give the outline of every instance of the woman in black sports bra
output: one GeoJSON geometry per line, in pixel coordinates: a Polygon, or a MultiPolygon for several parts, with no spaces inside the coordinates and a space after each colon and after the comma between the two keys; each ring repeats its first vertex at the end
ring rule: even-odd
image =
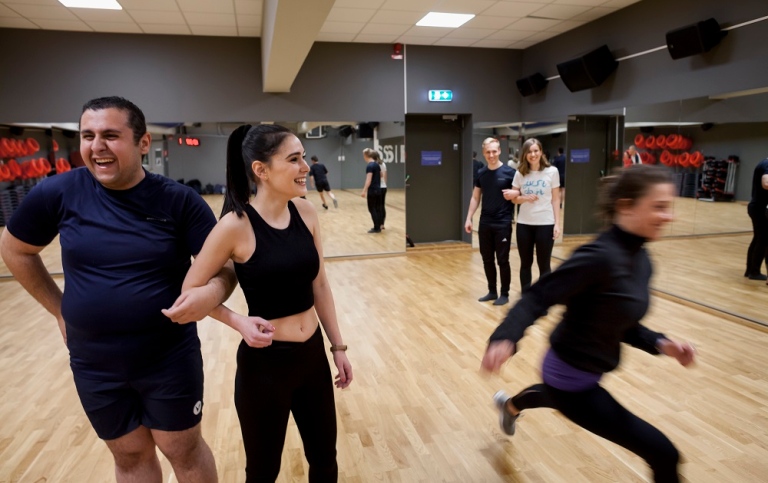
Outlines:
{"type": "Polygon", "coordinates": [[[325,353],[320,323],[330,342],[330,348],[338,373],[335,384],[338,388],[348,387],[353,377],[337,321],[333,298],[324,268],[318,218],[310,201],[299,198],[307,193],[306,180],[309,169],[300,140],[289,129],[276,125],[245,126],[236,129],[229,137],[227,155],[227,192],[220,220],[207,239],[186,277],[183,289],[204,285],[231,258],[249,307],[248,316],[235,313],[221,304],[210,315],[240,332],[244,338],[238,349],[235,385],[235,402],[241,427],[246,457],[246,481],[275,481],[278,477],[289,414],[293,414],[302,438],[309,467],[309,482],[337,481],[336,444],[336,415],[331,370],[325,353]],[[251,180],[256,184],[256,195],[251,199],[251,180]]]}

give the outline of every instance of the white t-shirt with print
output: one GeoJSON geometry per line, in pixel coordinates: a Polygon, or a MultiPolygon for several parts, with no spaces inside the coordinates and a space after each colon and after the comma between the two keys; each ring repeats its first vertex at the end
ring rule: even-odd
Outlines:
{"type": "Polygon", "coordinates": [[[524,176],[518,170],[513,180],[513,188],[519,189],[522,195],[534,194],[539,198],[534,202],[525,202],[520,205],[519,212],[517,219],[518,223],[529,225],[554,225],[555,219],[552,204],[552,189],[560,187],[559,171],[555,167],[551,166],[541,171],[533,171],[524,176]]]}
{"type": "Polygon", "coordinates": [[[383,162],[379,164],[381,171],[380,184],[380,188],[384,189],[388,187],[387,186],[385,179],[385,175],[387,171],[386,164],[387,163],[383,162]]]}

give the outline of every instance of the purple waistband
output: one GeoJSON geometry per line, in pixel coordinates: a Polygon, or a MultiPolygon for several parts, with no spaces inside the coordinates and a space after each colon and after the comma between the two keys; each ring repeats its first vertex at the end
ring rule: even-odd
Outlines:
{"type": "Polygon", "coordinates": [[[542,369],[542,374],[544,383],[557,389],[570,392],[580,392],[591,388],[597,385],[603,374],[589,372],[578,369],[560,359],[550,347],[544,359],[542,369]]]}

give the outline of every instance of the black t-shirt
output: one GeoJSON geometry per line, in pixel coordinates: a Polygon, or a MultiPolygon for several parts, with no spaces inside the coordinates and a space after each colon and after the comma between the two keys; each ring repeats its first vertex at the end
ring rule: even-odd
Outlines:
{"type": "Polygon", "coordinates": [[[366,167],[366,173],[372,173],[372,177],[370,185],[369,190],[381,190],[380,178],[381,174],[381,169],[377,162],[373,161],[368,163],[366,167]]]}
{"type": "Polygon", "coordinates": [[[567,306],[562,319],[550,336],[551,347],[563,361],[578,369],[594,373],[604,373],[615,369],[619,364],[622,341],[652,354],[657,354],[656,341],[665,336],[639,324],[648,309],[650,299],[649,282],[652,272],[650,259],[644,247],[644,239],[614,226],[594,241],[578,248],[569,259],[554,271],[541,277],[510,311],[502,323],[491,336],[490,340],[510,340],[516,343],[522,338],[526,328],[533,324],[544,311],[556,303],[567,306]]]}
{"type": "Polygon", "coordinates": [[[316,184],[321,184],[327,182],[327,176],[326,176],[328,172],[326,167],[321,163],[313,163],[310,167],[309,175],[313,177],[316,184]]]}
{"type": "Polygon", "coordinates": [[[752,186],[752,202],[760,207],[766,207],[768,204],[768,190],[765,190],[762,186],[762,178],[764,175],[768,175],[768,158],[767,158],[758,163],[754,171],[752,186]]]}
{"type": "Polygon", "coordinates": [[[478,177],[475,181],[475,186],[482,189],[480,224],[500,224],[511,223],[514,218],[514,206],[511,201],[504,199],[502,189],[511,189],[516,170],[506,165],[502,164],[499,168],[492,170],[487,167],[483,167],[478,173],[478,177]]]}
{"type": "Polygon", "coordinates": [[[475,159],[474,158],[472,162],[473,164],[473,183],[476,181],[480,170],[485,166],[483,163],[475,159]]]}
{"type": "Polygon", "coordinates": [[[563,187],[565,180],[565,162],[566,160],[565,155],[560,154],[553,159],[552,164],[558,170],[560,181],[560,186],[563,187]]]}

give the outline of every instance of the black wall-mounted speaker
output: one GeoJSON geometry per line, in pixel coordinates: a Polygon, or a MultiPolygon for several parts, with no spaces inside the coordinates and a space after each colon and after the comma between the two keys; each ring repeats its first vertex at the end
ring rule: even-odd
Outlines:
{"type": "Polygon", "coordinates": [[[548,81],[541,73],[536,73],[536,74],[517,80],[516,83],[518,89],[521,95],[525,97],[535,94],[541,91],[546,87],[548,81]]]}
{"type": "Polygon", "coordinates": [[[711,18],[692,25],[683,27],[667,32],[666,37],[667,47],[672,59],[678,59],[707,52],[717,45],[728,32],[721,31],[719,23],[713,18],[711,18]]]}
{"type": "Polygon", "coordinates": [[[354,132],[354,128],[352,126],[348,125],[344,125],[339,128],[338,132],[340,136],[345,138],[349,136],[354,132]]]}
{"type": "Polygon", "coordinates": [[[594,88],[602,84],[617,67],[618,63],[614,58],[606,44],[581,57],[556,65],[561,78],[569,90],[573,92],[594,88]]]}
{"type": "Polygon", "coordinates": [[[362,123],[357,125],[357,138],[373,138],[374,128],[371,123],[362,123]]]}
{"type": "Polygon", "coordinates": [[[707,131],[713,128],[714,127],[714,123],[706,122],[707,123],[702,123],[700,127],[701,127],[702,131],[707,131]]]}

